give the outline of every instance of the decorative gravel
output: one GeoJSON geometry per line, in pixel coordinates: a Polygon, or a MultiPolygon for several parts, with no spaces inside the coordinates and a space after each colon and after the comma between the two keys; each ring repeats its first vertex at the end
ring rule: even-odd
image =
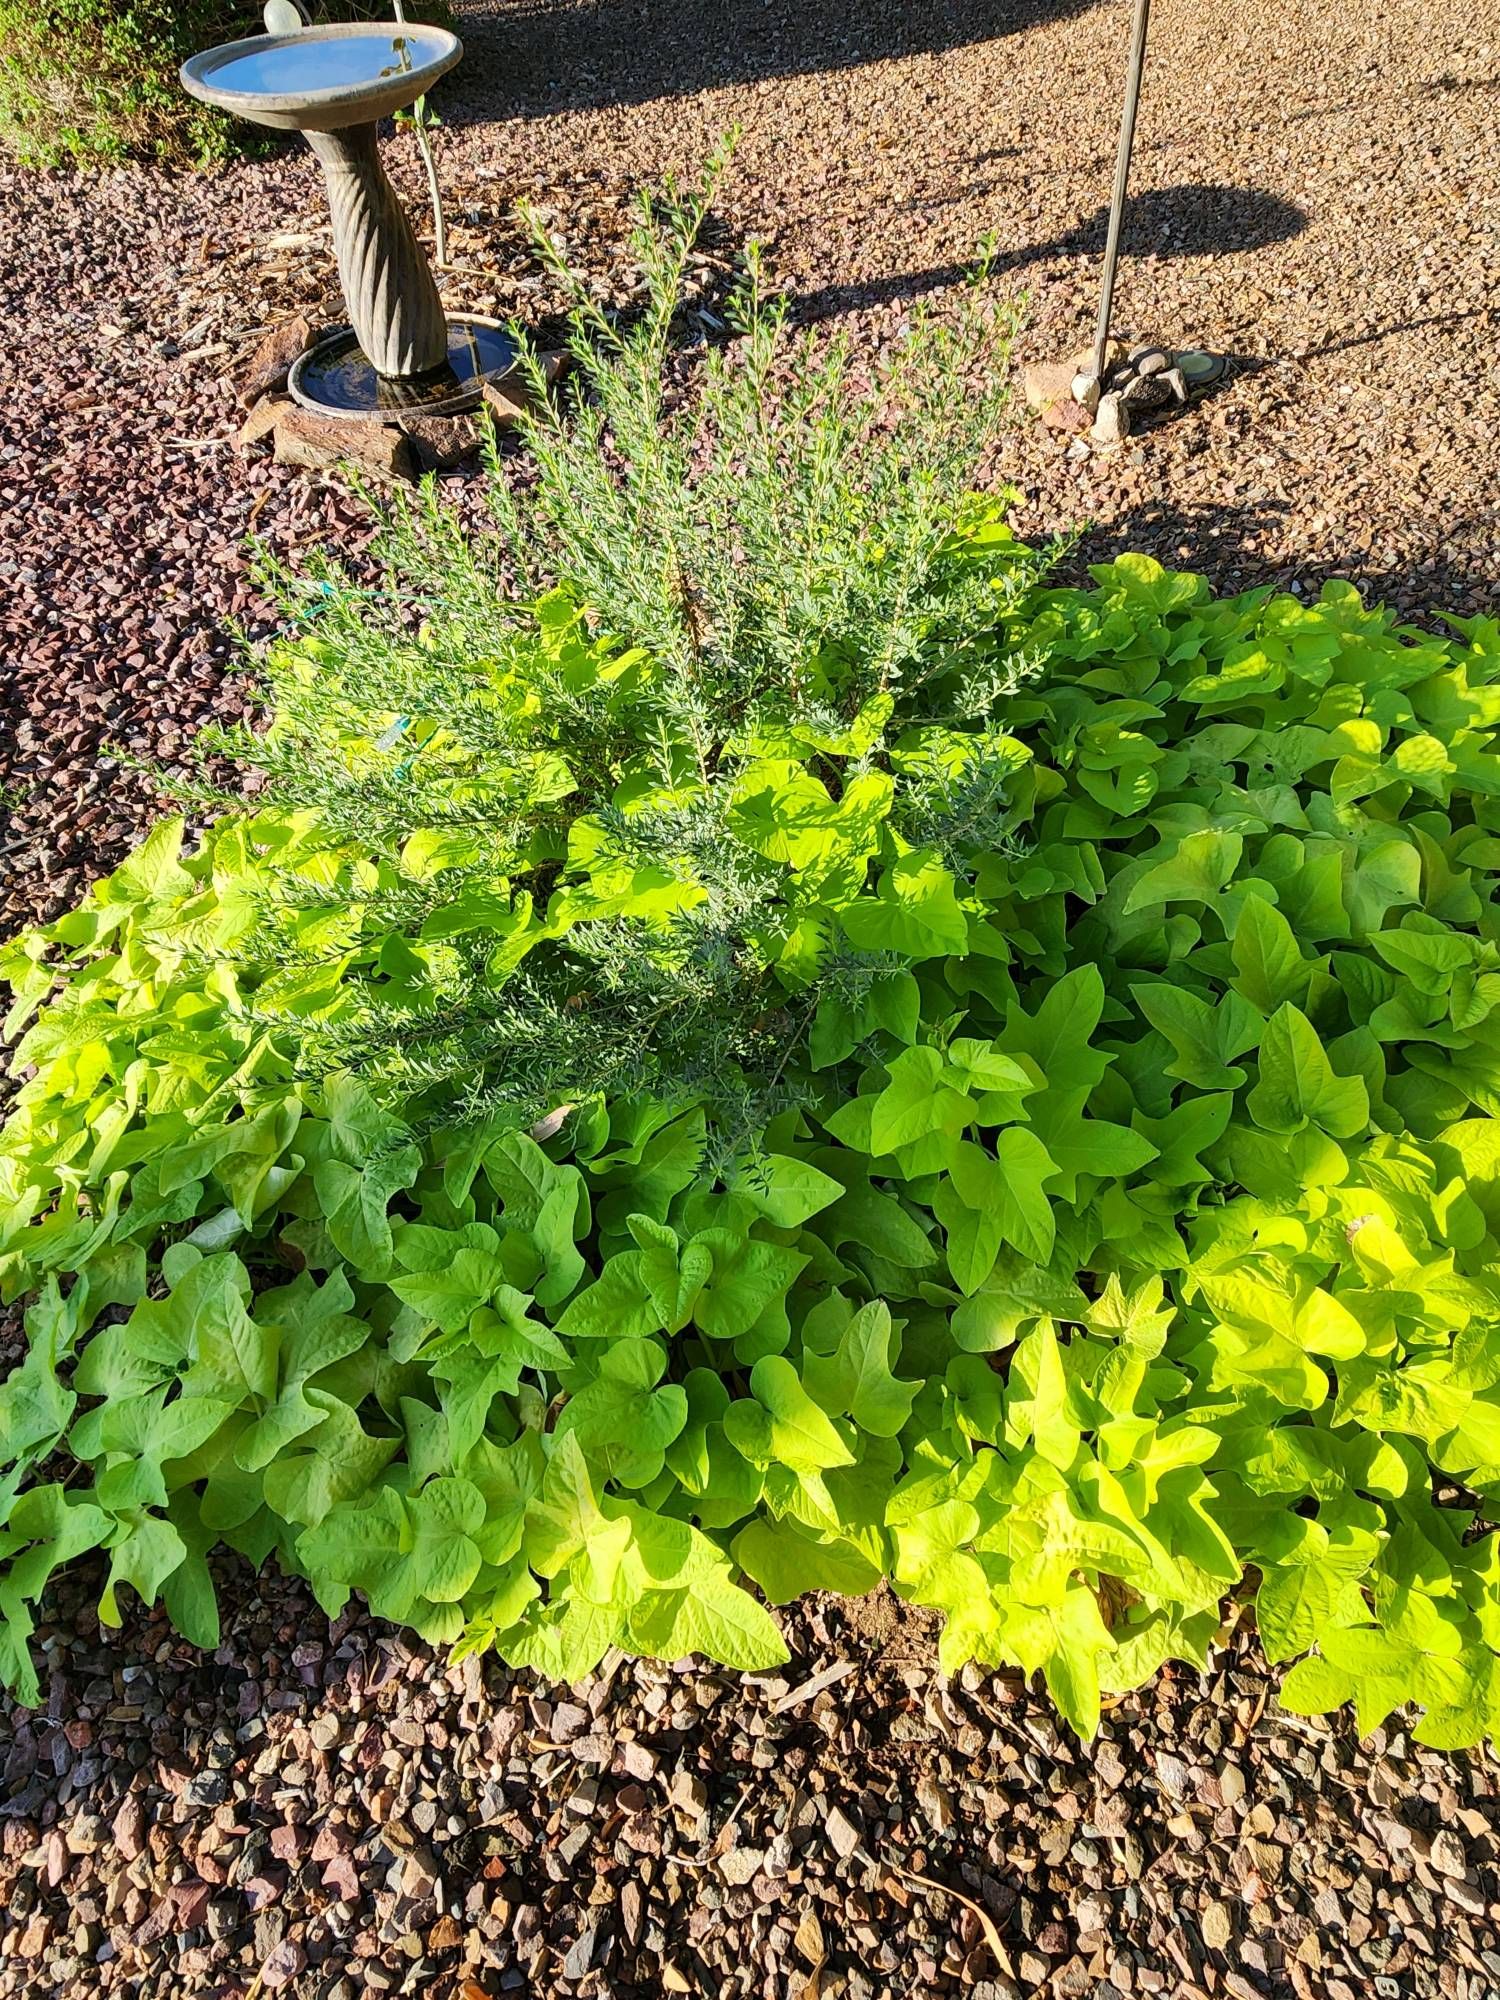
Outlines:
{"type": "Polygon", "coordinates": [[[459,1668],[365,1620],[326,1621],[296,1585],[231,1577],[240,1610],[230,1642],[209,1663],[145,1618],[101,1641],[83,1576],[62,1588],[47,1645],[46,1713],[11,1717],[0,1820],[0,1887],[11,1917],[0,1943],[0,1994],[257,1997],[263,1990],[341,2000],[368,1994],[587,1996],[587,2000],[887,2000],[928,1993],[984,2000],[1294,1995],[1300,2000],[1486,1999],[1500,1984],[1500,1797],[1492,1764],[1444,1759],[1390,1727],[1357,1744],[1351,1730],[1281,1716],[1249,1644],[1232,1638],[1207,1679],[1180,1672],[1117,1704],[1086,1751],[1061,1733],[1046,1706],[1002,1677],[935,1672],[931,1623],[888,1598],[808,1605],[786,1620],[794,1657],[774,1676],[611,1660],[591,1682],[564,1690],[470,1660],[459,1668]]]}
{"type": "MultiPolygon", "coordinates": [[[[299,1586],[225,1570],[234,1616],[212,1662],[145,1617],[101,1639],[86,1568],[62,1586],[46,1632],[47,1710],[0,1719],[0,1996],[301,1996],[534,1994],[857,2000],[924,1994],[1478,2000],[1500,1997],[1499,1808],[1492,1762],[1437,1756],[1394,1726],[1371,1737],[1282,1716],[1247,1635],[1232,1635],[1206,1682],[1183,1672],[1118,1705],[1088,1751],[1059,1735],[1043,1702],[1000,1679],[936,1674],[931,1631],[887,1596],[790,1617],[793,1662],[775,1678],[627,1664],[574,1691],[443,1661],[361,1618],[328,1625],[299,1586]]],[[[1157,2],[1117,328],[1234,355],[1232,376],[1206,403],[1100,455],[1023,419],[1002,454],[1028,532],[1092,522],[1080,560],[1134,546],[1234,587],[1350,578],[1414,617],[1500,610],[1500,44],[1466,0],[1157,2]]],[[[239,710],[225,621],[270,630],[244,551],[250,532],[283,554],[332,537],[358,560],[361,511],[341,486],[238,451],[234,374],[268,328],[298,311],[337,316],[320,188],[295,150],[199,179],[0,175],[0,657],[0,932],[65,906],[139,834],[157,800],[142,764],[174,762],[193,728],[239,710]]],[[[617,299],[626,296],[618,249],[629,193],[667,168],[690,170],[730,122],[745,130],[722,210],[723,243],[759,232],[800,316],[839,319],[874,353],[921,297],[940,303],[983,232],[995,232],[1001,283],[1031,300],[1018,362],[1070,354],[1090,335],[1126,33],[1124,0],[863,0],[704,7],[700,0],[462,5],[469,58],[446,92],[439,146],[453,223],[452,304],[541,322],[552,304],[512,212],[528,196],[617,299]]],[[[398,139],[397,180],[418,206],[421,168],[398,139]]]]}

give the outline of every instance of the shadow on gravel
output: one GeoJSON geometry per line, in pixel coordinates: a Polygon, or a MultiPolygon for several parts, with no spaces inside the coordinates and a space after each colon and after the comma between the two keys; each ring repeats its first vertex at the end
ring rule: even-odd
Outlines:
{"type": "Polygon", "coordinates": [[[1439,614],[1500,615],[1500,558],[1492,516],[1433,517],[1429,538],[1392,564],[1359,549],[1314,549],[1287,561],[1286,505],[1269,500],[1255,503],[1193,507],[1148,503],[1087,530],[1059,580],[1081,582],[1087,564],[1109,561],[1129,550],[1148,552],[1170,568],[1205,573],[1216,592],[1228,594],[1264,585],[1315,599],[1326,582],[1339,579],[1354,584],[1369,605],[1383,604],[1437,632],[1448,632],[1439,614]]]}
{"type": "Polygon", "coordinates": [[[1320,346],[1308,349],[1304,358],[1317,358],[1346,352],[1370,345],[1374,345],[1403,333],[1438,328],[1449,329],[1477,319],[1492,320],[1500,329],[1500,303],[1466,310],[1439,313],[1389,323],[1343,339],[1329,340],[1320,346]]]}
{"type": "MultiPolygon", "coordinates": [[[[1500,93],[1500,76],[1461,78],[1446,74],[1413,86],[1417,98],[1449,98],[1500,93]]],[[[1320,121],[1378,107],[1387,108],[1390,102],[1389,94],[1373,93],[1331,105],[1320,104],[1287,114],[1286,123],[1320,121]]]]}
{"type": "Polygon", "coordinates": [[[734,5],[705,5],[703,0],[492,0],[463,8],[460,25],[469,60],[443,93],[443,116],[452,125],[639,103],[733,85],[847,68],[891,58],[951,50],[1077,15],[1097,4],[1097,0],[860,0],[734,0],[734,5]]]}
{"type": "MultiPolygon", "coordinates": [[[[1307,228],[1308,214],[1297,205],[1260,189],[1214,184],[1189,184],[1144,191],[1130,200],[1124,224],[1123,253],[1127,258],[1207,256],[1249,252],[1289,240],[1307,228]]],[[[965,264],[951,263],[858,283],[828,286],[794,298],[795,316],[807,322],[918,297],[960,282],[971,267],[965,264]]],[[[1102,256],[1108,219],[1106,204],[1069,231],[1045,242],[998,255],[993,267],[998,276],[1063,256],[1102,256]]]]}

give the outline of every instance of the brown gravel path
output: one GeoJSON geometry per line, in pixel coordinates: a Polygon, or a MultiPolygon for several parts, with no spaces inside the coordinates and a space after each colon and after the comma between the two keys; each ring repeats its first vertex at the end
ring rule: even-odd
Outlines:
{"type": "MultiPolygon", "coordinates": [[[[632,1665],[569,1695],[441,1664],[363,1622],[329,1629],[296,1586],[240,1581],[225,1648],[207,1663],[147,1619],[102,1642],[87,1607],[88,1574],[65,1586],[47,1632],[48,1709],[0,1721],[0,1995],[355,1999],[390,1992],[864,2000],[924,1992],[1007,2000],[1014,1994],[1500,2000],[1499,1812],[1492,1764],[1434,1756],[1394,1729],[1366,1742],[1278,1715],[1267,1674],[1237,1639],[1209,1681],[1172,1677],[1118,1707],[1088,1754],[1059,1739],[1042,1705],[994,1681],[938,1682],[928,1636],[893,1607],[812,1609],[793,1621],[794,1663],[772,1681],[632,1665]]],[[[1078,461],[1040,430],[1019,428],[1006,453],[1031,528],[1094,520],[1087,554],[1130,545],[1206,569],[1221,587],[1348,575],[1413,612],[1499,610],[1500,34],[1467,0],[1157,3],[1122,326],[1231,349],[1244,363],[1211,404],[1108,457],[1078,461]]],[[[248,529],[287,551],[334,532],[357,550],[359,514],[341,488],[235,454],[231,370],[275,319],[334,311],[320,198],[310,165],[295,152],[200,180],[0,176],[0,653],[0,929],[61,904],[120,853],[151,808],[150,784],[112,756],[171,759],[199,721],[235,710],[223,620],[265,629],[241,549],[248,529]]],[[[454,302],[536,318],[548,302],[510,212],[528,194],[611,282],[625,199],[640,181],[695,164],[729,122],[745,126],[725,220],[769,237],[774,266],[807,315],[842,315],[875,343],[995,230],[1006,281],[1033,301],[1023,359],[1068,351],[1089,331],[1126,21],[1122,2],[772,0],[715,10],[696,0],[493,0],[463,7],[470,56],[444,104],[443,170],[454,208],[454,302]]]]}
{"type": "MultiPolygon", "coordinates": [[[[1473,610],[1500,602],[1500,16],[1467,0],[1301,1],[1157,0],[1153,21],[1117,325],[1144,335],[1220,348],[1250,364],[1204,417],[1164,428],[1115,459],[1070,463],[1044,438],[1018,444],[1013,465],[1042,526],[1092,518],[1102,546],[1140,545],[1209,570],[1220,583],[1348,575],[1402,605],[1473,610]]],[[[754,27],[712,34],[697,0],[563,6],[492,0],[464,10],[472,58],[451,115],[485,120],[462,129],[463,152],[511,180],[578,167],[627,183],[697,156],[730,121],[744,126],[733,191],[739,213],[772,240],[776,270],[811,312],[849,312],[940,288],[991,229],[1011,282],[1033,298],[1025,360],[1070,352],[1091,334],[1124,62],[1127,6],[972,0],[922,6],[781,0],[734,11],[754,27]],[[617,81],[639,68],[670,100],[643,107],[617,81]],[[517,115],[495,122],[496,85],[509,92],[517,115]]]]}
{"type": "Polygon", "coordinates": [[[1366,1739],[1278,1714],[1253,1652],[1233,1641],[1208,1679],[1172,1674],[1114,1708],[1086,1752],[1060,1734],[1048,1708],[997,1677],[935,1675],[930,1625],[885,1596],[856,1605],[814,1604],[786,1620],[794,1657],[770,1677],[618,1661],[580,1688],[548,1689],[471,1661],[456,1670],[364,1621],[328,1626],[299,1589],[241,1577],[237,1630],[210,1664],[153,1620],[100,1642],[81,1577],[65,1588],[47,1642],[46,1712],[13,1719],[0,1814],[0,1887],[12,1919],[0,1938],[0,1996],[254,2000],[267,1991],[335,2000],[394,1993],[463,2000],[508,1994],[573,2000],[906,2000],[913,1996],[1077,1999],[1490,2000],[1500,1983],[1497,1778],[1484,1760],[1446,1760],[1390,1727],[1366,1739]]]}

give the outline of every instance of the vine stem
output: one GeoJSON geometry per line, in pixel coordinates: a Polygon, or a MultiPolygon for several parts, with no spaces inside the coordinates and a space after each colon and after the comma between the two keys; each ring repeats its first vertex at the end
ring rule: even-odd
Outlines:
{"type": "MultiPolygon", "coordinates": [[[[448,268],[446,221],[434,155],[426,128],[425,94],[416,100],[410,114],[410,121],[425,167],[434,220],[435,240],[435,264],[440,269],[448,268]]],[[[407,23],[402,0],[393,0],[395,19],[403,27],[407,23]]]]}

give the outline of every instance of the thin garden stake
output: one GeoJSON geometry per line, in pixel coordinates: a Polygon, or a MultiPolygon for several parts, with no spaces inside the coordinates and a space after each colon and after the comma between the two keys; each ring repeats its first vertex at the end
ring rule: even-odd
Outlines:
{"type": "Polygon", "coordinates": [[[1102,290],[1093,359],[1093,375],[1102,383],[1106,375],[1105,361],[1111,321],[1120,236],[1127,193],[1135,127],[1140,95],[1151,0],[1135,0],[1130,58],[1104,260],[1102,290]]]}

